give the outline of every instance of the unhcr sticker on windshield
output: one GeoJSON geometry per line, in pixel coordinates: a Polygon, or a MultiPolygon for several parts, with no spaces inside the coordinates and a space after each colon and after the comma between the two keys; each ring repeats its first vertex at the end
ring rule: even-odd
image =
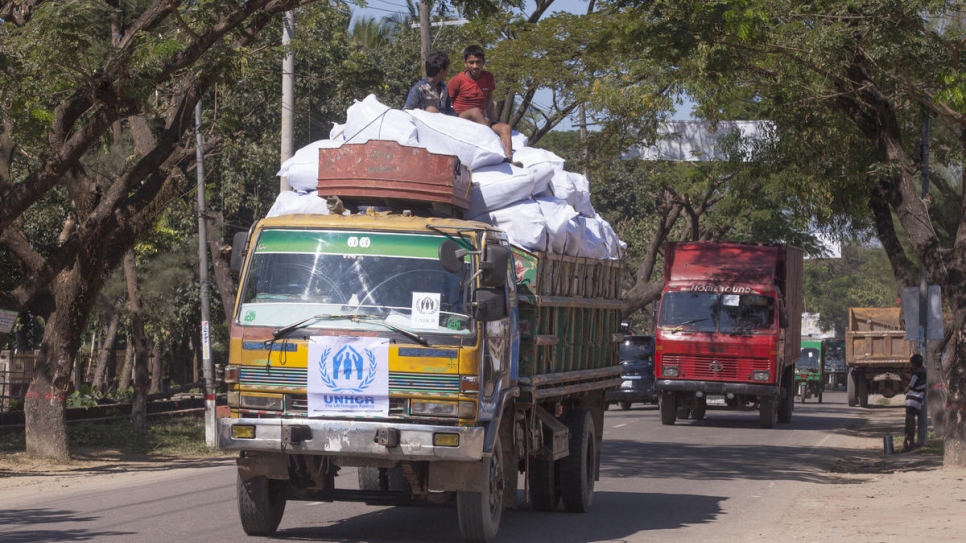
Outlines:
{"type": "Polygon", "coordinates": [[[309,416],[323,416],[329,414],[359,414],[388,416],[389,408],[388,385],[388,352],[389,340],[385,338],[341,337],[319,337],[310,338],[308,346],[308,364],[307,395],[309,416]]]}

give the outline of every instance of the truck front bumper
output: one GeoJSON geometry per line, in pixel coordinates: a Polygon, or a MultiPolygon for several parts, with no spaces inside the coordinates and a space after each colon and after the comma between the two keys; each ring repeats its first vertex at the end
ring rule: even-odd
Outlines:
{"type": "Polygon", "coordinates": [[[479,427],[465,427],[398,424],[387,422],[304,419],[224,418],[218,420],[218,447],[222,450],[279,452],[290,454],[311,454],[385,460],[432,461],[438,460],[461,461],[479,461],[483,456],[485,428],[479,427]],[[452,443],[454,434],[459,440],[452,446],[436,445],[437,435],[452,443]],[[238,426],[254,436],[242,438],[232,430],[238,426]]]}
{"type": "Polygon", "coordinates": [[[700,392],[713,395],[723,395],[730,393],[737,395],[772,397],[778,397],[780,390],[777,384],[759,384],[724,382],[688,380],[657,379],[655,383],[655,389],[659,392],[700,392]]]}

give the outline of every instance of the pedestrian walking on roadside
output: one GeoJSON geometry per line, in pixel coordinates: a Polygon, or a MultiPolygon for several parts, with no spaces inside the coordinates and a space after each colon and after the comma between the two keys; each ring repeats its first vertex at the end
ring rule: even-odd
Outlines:
{"type": "MultiPolygon", "coordinates": [[[[913,367],[913,374],[905,390],[906,395],[905,400],[906,409],[905,426],[904,451],[909,451],[916,445],[917,427],[917,420],[925,397],[927,376],[923,364],[923,357],[919,354],[915,354],[910,357],[910,362],[913,367]]],[[[923,442],[917,445],[922,446],[923,442]]]]}

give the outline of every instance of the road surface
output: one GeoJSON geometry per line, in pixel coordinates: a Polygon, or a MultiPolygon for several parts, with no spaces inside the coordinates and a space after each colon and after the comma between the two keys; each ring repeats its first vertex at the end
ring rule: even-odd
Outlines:
{"type": "MultiPolygon", "coordinates": [[[[855,452],[842,446],[845,436],[866,425],[867,410],[847,407],[844,393],[825,393],[824,403],[797,404],[791,423],[768,430],[759,428],[757,412],[708,411],[705,421],[679,421],[673,426],[662,426],[656,406],[637,405],[626,412],[613,407],[606,413],[601,472],[590,514],[536,513],[523,503],[503,516],[499,542],[707,542],[756,541],[774,534],[804,490],[827,482],[829,460],[855,452]]],[[[166,465],[132,471],[112,466],[101,470],[111,472],[0,487],[0,539],[6,543],[81,541],[114,542],[235,542],[247,539],[237,518],[234,461],[223,459],[187,462],[175,468],[166,465]]],[[[378,507],[355,503],[289,502],[277,536],[253,541],[331,541],[415,543],[460,541],[455,506],[378,507]]],[[[355,469],[346,468],[336,484],[355,485],[355,469]]],[[[901,426],[902,408],[879,408],[879,416],[895,414],[895,425],[901,426]]]]}

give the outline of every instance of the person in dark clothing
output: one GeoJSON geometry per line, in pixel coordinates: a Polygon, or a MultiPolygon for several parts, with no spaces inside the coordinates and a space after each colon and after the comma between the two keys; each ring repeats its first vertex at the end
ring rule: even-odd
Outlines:
{"type": "Polygon", "coordinates": [[[927,377],[923,364],[923,357],[919,354],[915,354],[910,357],[910,362],[913,366],[913,374],[905,390],[906,395],[905,402],[906,408],[904,448],[905,451],[911,450],[915,445],[917,430],[917,420],[925,398],[927,377]]]}
{"type": "Polygon", "coordinates": [[[450,62],[446,53],[442,51],[437,51],[428,55],[425,62],[425,71],[427,77],[422,79],[413,86],[408,94],[404,109],[421,109],[431,112],[438,112],[450,115],[456,115],[451,105],[447,84],[443,81],[447,78],[450,62]]]}

